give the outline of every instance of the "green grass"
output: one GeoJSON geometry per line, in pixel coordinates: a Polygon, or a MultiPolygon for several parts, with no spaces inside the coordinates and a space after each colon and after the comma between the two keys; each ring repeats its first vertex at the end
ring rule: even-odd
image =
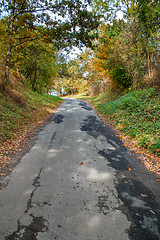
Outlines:
{"type": "Polygon", "coordinates": [[[90,97],[89,101],[93,104],[98,111],[111,121],[115,128],[116,128],[124,133],[132,139],[135,139],[140,146],[148,149],[151,153],[155,153],[156,156],[160,156],[160,93],[153,88],[149,89],[143,89],[135,91],[131,91],[123,96],[109,92],[109,91],[91,99],[90,97]]]}
{"type": "Polygon", "coordinates": [[[31,91],[21,88],[16,92],[16,93],[15,97],[14,97],[10,95],[0,93],[0,100],[1,98],[0,105],[0,144],[1,144],[11,139],[15,139],[17,134],[21,132],[22,134],[28,130],[32,124],[36,124],[40,121],[41,121],[47,117],[54,108],[58,106],[61,101],[62,103],[62,99],[58,97],[46,95],[40,95],[31,91]]]}

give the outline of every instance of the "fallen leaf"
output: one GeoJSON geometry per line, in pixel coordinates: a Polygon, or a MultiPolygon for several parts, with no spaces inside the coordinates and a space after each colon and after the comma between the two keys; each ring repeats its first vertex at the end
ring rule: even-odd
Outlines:
{"type": "Polygon", "coordinates": [[[151,210],[150,211],[150,212],[154,214],[156,213],[151,210]]]}
{"type": "Polygon", "coordinates": [[[128,169],[128,171],[131,171],[132,170],[129,166],[128,169]]]}
{"type": "Polygon", "coordinates": [[[147,195],[145,194],[141,194],[142,197],[147,197],[147,195]]]}
{"type": "Polygon", "coordinates": [[[136,216],[142,217],[141,216],[141,215],[137,213],[136,212],[136,216]]]}
{"type": "Polygon", "coordinates": [[[85,164],[82,162],[80,163],[78,164],[80,165],[85,164]]]}

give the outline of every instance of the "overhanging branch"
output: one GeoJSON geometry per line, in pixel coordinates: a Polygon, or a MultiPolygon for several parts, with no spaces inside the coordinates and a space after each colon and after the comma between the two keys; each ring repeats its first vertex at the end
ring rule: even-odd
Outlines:
{"type": "Polygon", "coordinates": [[[11,48],[16,47],[24,43],[29,41],[33,41],[37,39],[40,39],[41,37],[40,35],[39,37],[28,39],[24,40],[24,41],[11,46],[11,48]]]}

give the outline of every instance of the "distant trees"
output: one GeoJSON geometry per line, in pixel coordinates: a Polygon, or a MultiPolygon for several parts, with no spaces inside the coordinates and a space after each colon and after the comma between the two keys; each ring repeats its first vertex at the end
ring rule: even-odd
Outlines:
{"type": "Polygon", "coordinates": [[[57,58],[57,76],[54,80],[54,87],[55,91],[59,94],[70,94],[72,95],[77,93],[84,92],[88,90],[87,84],[88,84],[83,75],[83,69],[81,64],[80,63],[79,59],[72,60],[68,61],[67,62],[63,56],[64,55],[58,55],[57,58]]]}

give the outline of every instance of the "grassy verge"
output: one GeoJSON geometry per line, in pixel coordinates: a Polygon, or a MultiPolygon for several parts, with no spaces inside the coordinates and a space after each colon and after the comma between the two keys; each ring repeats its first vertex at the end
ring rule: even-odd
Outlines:
{"type": "Polygon", "coordinates": [[[136,91],[132,91],[122,96],[109,92],[109,91],[98,96],[93,98],[83,96],[80,98],[90,101],[100,113],[112,123],[114,127],[124,134],[128,136],[132,140],[139,146],[145,149],[159,157],[160,155],[160,93],[156,92],[157,91],[153,88],[148,89],[144,89],[136,91]]]}
{"type": "MultiPolygon", "coordinates": [[[[58,97],[46,95],[40,95],[29,90],[22,85],[16,78],[11,75],[12,82],[4,93],[0,92],[0,181],[6,176],[10,174],[25,152],[27,152],[34,142],[36,134],[40,129],[49,119],[49,117],[63,100],[58,97]]],[[[2,185],[0,182],[0,190],[2,185]]]]}
{"type": "Polygon", "coordinates": [[[53,96],[45,95],[40,95],[31,91],[27,90],[21,88],[20,92],[16,90],[16,94],[4,94],[0,93],[0,100],[1,98],[0,105],[0,146],[4,146],[6,142],[20,138],[23,134],[28,132],[33,126],[38,124],[46,118],[62,101],[62,99],[53,96]]]}

